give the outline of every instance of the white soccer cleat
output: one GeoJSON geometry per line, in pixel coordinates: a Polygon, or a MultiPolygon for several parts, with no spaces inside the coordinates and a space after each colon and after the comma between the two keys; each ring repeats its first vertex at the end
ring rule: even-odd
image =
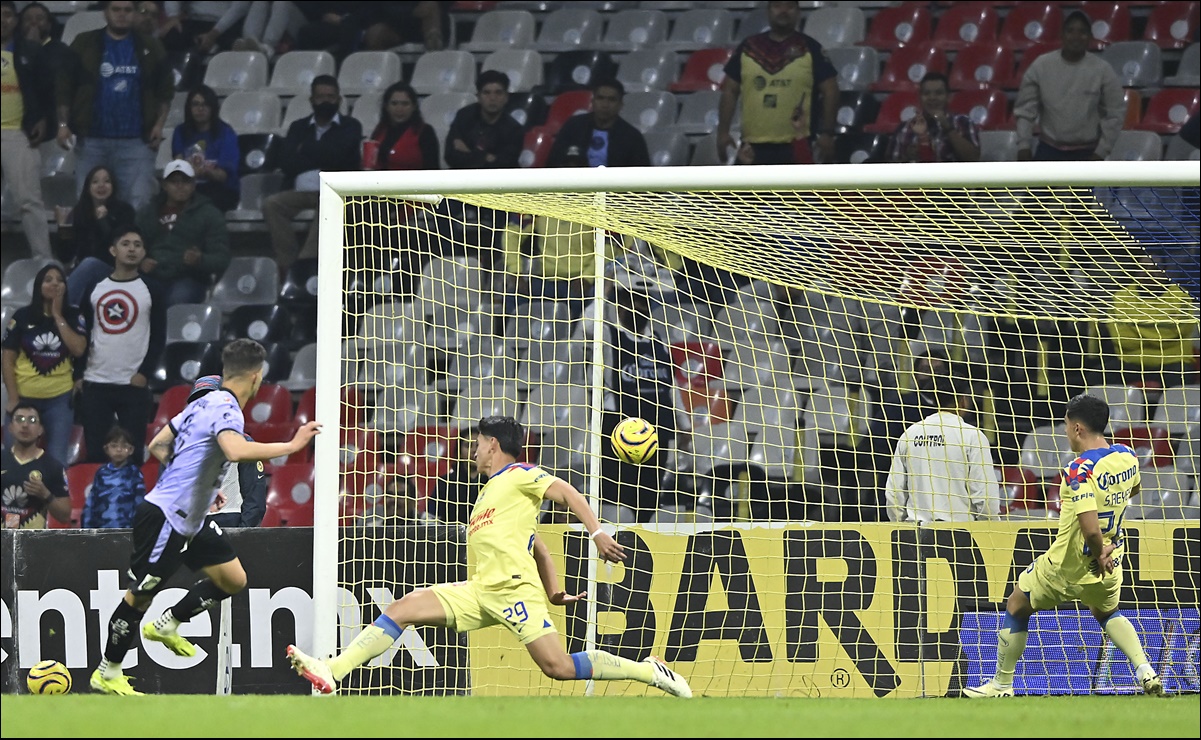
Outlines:
{"type": "Polygon", "coordinates": [[[641,662],[653,664],[655,671],[655,678],[653,686],[679,698],[692,698],[692,692],[686,680],[660,660],[653,656],[649,656],[641,662]]]}
{"type": "Polygon", "coordinates": [[[1142,685],[1144,694],[1150,696],[1164,696],[1164,687],[1162,681],[1159,676],[1155,674],[1151,674],[1142,679],[1142,685]]]}
{"type": "Polygon", "coordinates": [[[294,645],[288,645],[287,650],[287,655],[293,667],[299,675],[308,680],[319,693],[327,695],[335,693],[337,689],[337,684],[328,665],[325,661],[309,656],[294,645]]]}
{"type": "Polygon", "coordinates": [[[977,687],[964,688],[961,695],[971,699],[986,698],[1013,697],[1014,693],[1012,686],[1002,686],[991,680],[977,687]]]}

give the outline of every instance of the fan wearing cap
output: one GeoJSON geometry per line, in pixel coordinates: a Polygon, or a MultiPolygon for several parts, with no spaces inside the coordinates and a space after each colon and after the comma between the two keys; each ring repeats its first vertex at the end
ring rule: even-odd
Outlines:
{"type": "Polygon", "coordinates": [[[317,421],[302,425],[289,442],[259,443],[245,439],[243,408],[257,393],[263,380],[266,351],[257,341],[238,338],[224,347],[222,377],[207,376],[194,386],[191,401],[153,438],[148,449],[160,462],[168,463],[155,485],[135,512],[129,573],[131,584],[111,616],[102,662],[91,678],[90,687],[99,693],[129,695],[138,693],[130,686],[121,666],[151,600],[182,565],[204,576],[158,619],[140,629],[143,639],[162,643],[177,656],[196,656],[196,647],[178,633],[178,626],[246,587],[246,573],[220,525],[205,519],[217,496],[226,462],[243,463],[290,455],[305,448],[321,428],[317,421]]]}
{"type": "Polygon", "coordinates": [[[173,160],[164,168],[161,191],[137,215],[137,224],[144,237],[147,255],[142,264],[142,271],[164,285],[167,306],[204,301],[209,287],[228,267],[231,258],[228,229],[222,212],[205,196],[196,192],[196,174],[192,165],[185,160],[173,160]]]}
{"type": "MultiPolygon", "coordinates": [[[[637,254],[629,254],[616,266],[611,283],[611,295],[615,310],[607,319],[604,338],[605,392],[603,403],[602,431],[606,438],[623,418],[632,416],[647,420],[657,428],[661,447],[666,448],[676,437],[674,367],[668,343],[655,332],[650,322],[652,304],[674,294],[674,282],[668,271],[659,269],[650,259],[637,254]]],[[[661,468],[657,462],[635,466],[620,462],[609,447],[604,446],[601,519],[624,523],[650,521],[659,505],[661,468]]]]}

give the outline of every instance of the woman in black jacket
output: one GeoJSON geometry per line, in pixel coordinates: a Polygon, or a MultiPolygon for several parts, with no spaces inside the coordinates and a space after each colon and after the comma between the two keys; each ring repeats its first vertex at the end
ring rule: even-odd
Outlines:
{"type": "Polygon", "coordinates": [[[68,298],[71,305],[79,305],[86,286],[111,273],[114,263],[109,247],[118,228],[130,228],[135,222],[135,212],[131,204],[115,198],[116,184],[112,171],[103,164],[93,168],[88,174],[77,204],[70,210],[63,208],[57,211],[59,256],[64,264],[73,267],[68,278],[68,298]]]}

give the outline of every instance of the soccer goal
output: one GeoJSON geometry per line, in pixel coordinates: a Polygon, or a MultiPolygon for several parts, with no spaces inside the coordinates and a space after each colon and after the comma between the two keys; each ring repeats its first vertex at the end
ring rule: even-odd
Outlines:
{"type": "MultiPolygon", "coordinates": [[[[1061,471],[1075,458],[1061,428],[1066,400],[1087,390],[1110,404],[1109,440],[1132,446],[1141,460],[1142,493],[1121,523],[1127,554],[1122,604],[1171,692],[1198,691],[1198,446],[1201,435],[1198,382],[1198,162],[1021,163],[324,173],[322,177],[316,417],[327,426],[315,445],[314,651],[329,655],[376,617],[383,605],[413,588],[466,578],[472,565],[464,527],[476,481],[469,463],[475,422],[490,414],[514,415],[528,432],[523,458],[576,485],[631,556],[619,566],[600,563],[586,534],[563,512],[545,507],[540,530],[568,592],[588,591],[588,601],[552,613],[569,652],[597,646],[633,659],[657,655],[690,680],[694,693],[715,696],[943,696],[992,676],[997,627],[1013,582],[1056,535],[1061,471]],[[956,414],[989,442],[970,492],[932,503],[891,473],[894,448],[906,428],[941,410],[956,414]],[[632,414],[657,425],[660,449],[642,466],[617,461],[607,436],[617,421],[632,414]]],[[[433,629],[406,630],[391,651],[345,680],[345,692],[575,695],[642,692],[643,685],[556,683],[544,678],[505,629],[459,634],[433,629]]],[[[1024,693],[1132,692],[1138,683],[1080,604],[1037,614],[1014,686],[1024,693]]],[[[926,483],[959,491],[963,480],[926,483]]]]}

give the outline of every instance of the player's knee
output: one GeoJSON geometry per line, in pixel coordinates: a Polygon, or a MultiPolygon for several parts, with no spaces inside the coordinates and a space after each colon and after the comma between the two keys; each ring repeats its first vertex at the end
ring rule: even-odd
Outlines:
{"type": "Polygon", "coordinates": [[[241,592],[246,588],[248,579],[245,570],[241,567],[224,570],[213,580],[220,589],[231,596],[241,592]]]}
{"type": "Polygon", "coordinates": [[[575,665],[570,656],[565,654],[557,659],[545,659],[539,662],[539,667],[547,677],[557,680],[567,681],[575,679],[576,675],[575,665]]]}

